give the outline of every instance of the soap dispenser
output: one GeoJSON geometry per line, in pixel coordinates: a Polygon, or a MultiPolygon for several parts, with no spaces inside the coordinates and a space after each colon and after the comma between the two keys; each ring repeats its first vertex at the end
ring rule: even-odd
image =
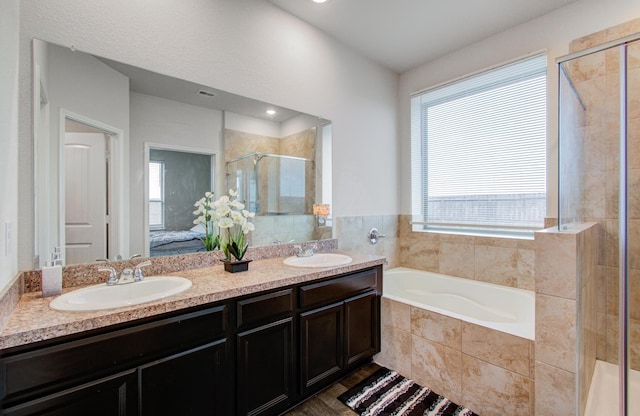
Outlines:
{"type": "Polygon", "coordinates": [[[50,254],[50,260],[48,260],[42,268],[42,289],[43,297],[47,297],[59,295],[62,293],[62,265],[61,267],[62,257],[61,252],[59,248],[54,248],[54,252],[50,254]]]}

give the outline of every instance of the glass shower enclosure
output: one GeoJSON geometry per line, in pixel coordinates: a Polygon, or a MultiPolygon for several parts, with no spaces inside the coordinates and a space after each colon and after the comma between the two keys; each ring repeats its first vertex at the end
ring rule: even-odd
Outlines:
{"type": "Polygon", "coordinates": [[[238,200],[244,201],[247,209],[259,216],[290,215],[311,215],[315,198],[315,165],[313,160],[299,157],[255,152],[232,159],[226,163],[227,189],[236,189],[238,193],[238,200]]]}
{"type": "Polygon", "coordinates": [[[591,358],[578,354],[576,365],[577,414],[590,416],[591,403],[606,403],[606,414],[632,415],[640,412],[640,33],[562,57],[558,59],[559,94],[559,158],[558,162],[559,186],[559,229],[569,231],[576,223],[597,222],[599,231],[597,262],[598,278],[595,293],[586,296],[578,295],[577,324],[577,349],[584,352],[593,343],[591,358]],[[604,392],[593,383],[603,374],[609,374],[611,381],[605,384],[610,391],[604,392]]]}

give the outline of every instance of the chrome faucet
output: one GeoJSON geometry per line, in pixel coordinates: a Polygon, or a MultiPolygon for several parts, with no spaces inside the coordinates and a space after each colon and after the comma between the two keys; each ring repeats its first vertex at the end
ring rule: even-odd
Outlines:
{"type": "Polygon", "coordinates": [[[109,276],[106,284],[109,286],[133,283],[144,280],[144,277],[141,268],[152,264],[150,261],[146,261],[139,264],[135,267],[135,271],[130,268],[124,268],[119,277],[115,268],[108,266],[99,268],[98,271],[103,272],[109,272],[109,276]]]}
{"type": "Polygon", "coordinates": [[[313,243],[304,248],[300,245],[294,245],[293,247],[295,251],[296,249],[296,256],[299,257],[309,257],[314,255],[315,250],[317,250],[318,246],[317,247],[317,242],[313,242],[313,243]]]}

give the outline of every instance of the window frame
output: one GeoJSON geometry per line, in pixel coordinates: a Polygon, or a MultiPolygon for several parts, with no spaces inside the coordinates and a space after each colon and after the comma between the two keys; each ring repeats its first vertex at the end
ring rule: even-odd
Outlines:
{"type": "Polygon", "coordinates": [[[544,228],[544,219],[546,215],[547,190],[546,183],[547,172],[546,165],[547,125],[548,62],[547,54],[543,51],[482,70],[412,94],[410,100],[411,163],[411,223],[413,231],[515,238],[532,238],[534,231],[544,228]],[[428,195],[423,195],[427,188],[424,183],[428,179],[425,164],[428,157],[425,143],[426,139],[422,121],[423,103],[416,104],[415,100],[419,100],[429,93],[436,92],[436,99],[429,101],[431,106],[478,94],[514,84],[523,79],[530,80],[542,74],[545,76],[544,99],[544,165],[544,208],[545,212],[539,220],[540,226],[526,226],[475,224],[438,223],[426,220],[426,207],[428,203],[428,195]],[[491,80],[491,75],[509,67],[528,61],[534,62],[537,58],[544,62],[537,71],[530,71],[524,76],[516,74],[511,74],[507,77],[495,79],[491,82],[486,81],[470,88],[464,88],[465,83],[485,76],[491,80]],[[452,87],[453,93],[446,93],[447,88],[452,87]],[[437,96],[438,91],[445,92],[441,97],[437,96]]]}

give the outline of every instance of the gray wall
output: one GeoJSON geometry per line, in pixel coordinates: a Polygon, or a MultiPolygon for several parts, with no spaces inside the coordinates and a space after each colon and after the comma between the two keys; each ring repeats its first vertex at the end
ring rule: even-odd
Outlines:
{"type": "Polygon", "coordinates": [[[163,161],[165,170],[165,230],[172,231],[187,230],[194,226],[193,222],[195,218],[193,214],[195,202],[204,196],[205,192],[211,191],[211,156],[205,155],[174,151],[151,149],[150,154],[150,161],[163,161]]]}

